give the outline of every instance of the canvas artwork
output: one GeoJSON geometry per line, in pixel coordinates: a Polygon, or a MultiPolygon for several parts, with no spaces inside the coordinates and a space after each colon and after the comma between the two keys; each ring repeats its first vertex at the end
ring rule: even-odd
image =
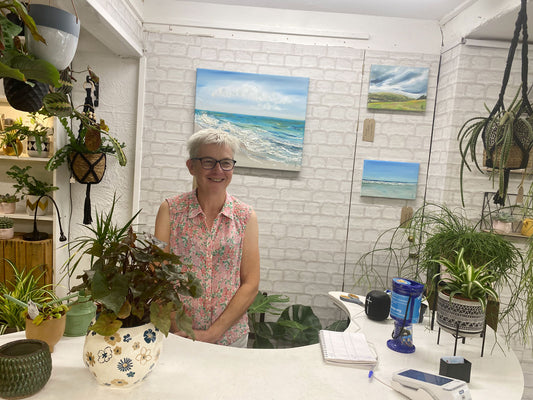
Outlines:
{"type": "Polygon", "coordinates": [[[419,168],[419,163],[400,162],[373,160],[364,160],[361,190],[361,196],[380,197],[403,199],[416,199],[419,168]]]}
{"type": "Polygon", "coordinates": [[[242,148],[235,157],[238,166],[295,171],[301,170],[309,78],[244,73],[204,69],[197,69],[195,116],[195,131],[206,128],[219,128],[237,137],[241,142],[242,148]]]}
{"type": "Polygon", "coordinates": [[[369,90],[367,107],[370,109],[424,112],[426,109],[429,68],[419,67],[394,66],[382,65],[371,65],[369,90]]]}

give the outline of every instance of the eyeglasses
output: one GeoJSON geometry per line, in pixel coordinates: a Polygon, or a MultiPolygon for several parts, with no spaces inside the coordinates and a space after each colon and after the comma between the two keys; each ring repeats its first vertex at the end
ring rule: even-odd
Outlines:
{"type": "Polygon", "coordinates": [[[203,169],[211,170],[211,169],[215,168],[216,164],[219,163],[222,170],[225,171],[232,171],[236,163],[236,161],[232,159],[225,159],[217,160],[213,158],[209,157],[202,157],[200,158],[192,158],[192,160],[199,160],[203,169]]]}

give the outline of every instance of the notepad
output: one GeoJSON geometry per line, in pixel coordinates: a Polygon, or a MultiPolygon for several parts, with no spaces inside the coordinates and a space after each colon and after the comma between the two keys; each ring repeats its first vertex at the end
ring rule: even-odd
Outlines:
{"type": "Polygon", "coordinates": [[[372,366],[376,364],[377,358],[370,348],[364,334],[360,332],[339,332],[324,330],[319,331],[319,337],[324,360],[331,363],[338,363],[364,365],[372,366]]]}

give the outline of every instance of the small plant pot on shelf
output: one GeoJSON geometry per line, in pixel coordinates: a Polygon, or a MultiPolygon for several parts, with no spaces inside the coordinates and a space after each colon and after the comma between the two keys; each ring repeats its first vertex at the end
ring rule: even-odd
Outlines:
{"type": "Polygon", "coordinates": [[[8,240],[13,238],[14,236],[14,228],[12,227],[10,228],[0,229],[0,240],[8,240]]]}
{"type": "Polygon", "coordinates": [[[33,157],[40,157],[47,158],[49,154],[50,146],[50,141],[48,137],[38,140],[37,141],[35,136],[28,136],[27,141],[27,152],[28,156],[33,157]],[[40,146],[40,151],[39,149],[40,146]]]}
{"type": "Polygon", "coordinates": [[[0,205],[0,213],[5,214],[14,214],[16,211],[16,202],[1,202],[0,205]]]}
{"type": "Polygon", "coordinates": [[[2,148],[4,155],[11,156],[20,156],[23,152],[23,145],[22,143],[18,138],[15,146],[11,145],[6,145],[2,146],[2,148]]]}
{"type": "Polygon", "coordinates": [[[31,216],[35,215],[36,210],[37,208],[37,215],[40,216],[46,215],[48,207],[49,201],[48,197],[42,197],[39,201],[39,196],[30,195],[26,195],[26,210],[27,214],[31,216]]]}

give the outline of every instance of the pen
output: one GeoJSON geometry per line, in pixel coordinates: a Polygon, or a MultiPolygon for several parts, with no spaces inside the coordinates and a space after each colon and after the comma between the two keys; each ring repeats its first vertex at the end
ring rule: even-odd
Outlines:
{"type": "Polygon", "coordinates": [[[372,369],[371,369],[368,374],[369,381],[370,379],[371,381],[374,373],[374,370],[372,369]]]}
{"type": "Polygon", "coordinates": [[[347,302],[350,302],[358,304],[364,307],[364,303],[360,300],[358,296],[353,294],[349,294],[347,295],[340,295],[340,299],[347,302]]]}

